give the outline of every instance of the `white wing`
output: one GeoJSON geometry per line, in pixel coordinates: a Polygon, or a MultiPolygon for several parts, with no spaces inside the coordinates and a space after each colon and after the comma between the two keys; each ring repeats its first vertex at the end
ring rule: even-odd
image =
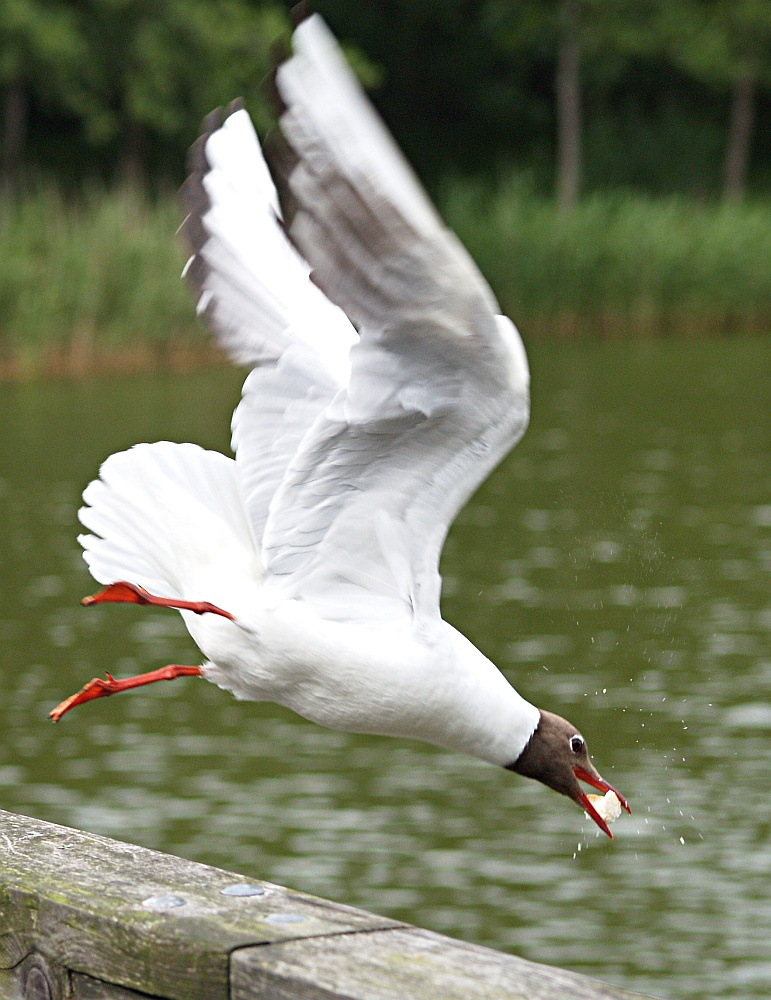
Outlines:
{"type": "Polygon", "coordinates": [[[225,116],[217,111],[206,120],[205,131],[191,151],[191,171],[183,192],[190,211],[182,227],[192,253],[185,270],[197,293],[197,306],[234,362],[256,366],[246,381],[243,399],[233,418],[233,446],[255,537],[261,539],[269,502],[301,438],[318,413],[349,380],[349,351],[358,336],[345,315],[309,280],[309,268],[283,233],[277,196],[248,114],[236,103],[225,116]]]}
{"type": "Polygon", "coordinates": [[[288,235],[312,269],[313,281],[356,322],[361,340],[352,350],[349,388],[324,409],[303,439],[271,504],[261,554],[272,585],[313,604],[328,617],[355,619],[406,614],[437,615],[439,592],[438,560],[448,526],[476,487],[521,436],[528,420],[528,372],[524,349],[512,323],[500,315],[490,289],[454,235],[444,227],[409,168],[347,68],[334,39],[316,14],[295,29],[293,55],[276,69],[275,83],[283,110],[280,119],[281,136],[265,149],[278,186],[288,235]]]}

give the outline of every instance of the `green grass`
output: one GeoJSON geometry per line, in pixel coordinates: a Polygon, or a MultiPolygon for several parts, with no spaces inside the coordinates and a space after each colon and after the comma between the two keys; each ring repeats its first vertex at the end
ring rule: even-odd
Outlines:
{"type": "MultiPolygon", "coordinates": [[[[680,198],[656,199],[621,193],[590,196],[566,216],[522,183],[513,181],[494,192],[465,182],[446,187],[441,209],[490,280],[503,307],[527,334],[655,335],[660,334],[706,336],[724,333],[771,332],[771,204],[757,203],[735,206],[706,205],[680,198]]],[[[93,191],[72,202],[49,187],[0,208],[0,375],[13,376],[55,371],[78,373],[103,368],[136,369],[208,360],[213,356],[205,333],[196,319],[189,290],[179,276],[186,255],[175,235],[182,213],[171,194],[152,203],[133,191],[93,191]]]]}
{"type": "Polygon", "coordinates": [[[47,369],[81,370],[107,366],[141,369],[206,349],[206,337],[195,318],[191,294],[179,276],[186,256],[175,233],[183,215],[175,199],[169,196],[152,205],[135,191],[90,192],[75,203],[67,203],[54,189],[45,189],[0,209],[0,359],[7,372],[25,374],[47,369]]]}
{"type": "Polygon", "coordinates": [[[646,335],[666,334],[704,336],[726,333],[771,332],[771,204],[710,205],[683,198],[653,198],[626,193],[596,194],[585,199],[571,212],[560,215],[552,202],[537,196],[521,181],[511,181],[493,193],[471,183],[448,186],[442,204],[445,218],[455,228],[492,285],[502,305],[525,331],[539,334],[646,335]]]}

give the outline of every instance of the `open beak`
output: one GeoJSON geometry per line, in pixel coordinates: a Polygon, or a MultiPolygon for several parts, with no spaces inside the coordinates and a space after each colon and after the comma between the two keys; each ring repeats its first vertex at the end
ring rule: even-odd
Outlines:
{"type": "MultiPolygon", "coordinates": [[[[578,780],[583,781],[604,793],[611,791],[615,794],[624,810],[631,815],[631,810],[625,798],[612,786],[607,782],[592,768],[593,773],[580,766],[573,766],[573,773],[578,780]]],[[[608,826],[594,807],[586,794],[578,786],[574,799],[594,821],[603,832],[613,839],[613,835],[608,826]]]]}

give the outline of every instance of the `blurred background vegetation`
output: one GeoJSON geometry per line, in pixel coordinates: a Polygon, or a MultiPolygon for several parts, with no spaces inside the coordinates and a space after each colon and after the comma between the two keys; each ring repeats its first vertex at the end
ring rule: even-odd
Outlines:
{"type": "MultiPolygon", "coordinates": [[[[406,154],[485,270],[505,306],[536,332],[707,332],[768,329],[771,312],[771,207],[771,0],[318,0],[315,6],[326,17],[406,154]]],[[[261,0],[3,0],[0,10],[0,371],[35,370],[50,346],[83,360],[93,344],[126,345],[136,340],[167,352],[168,343],[204,344],[178,287],[179,256],[172,246],[172,193],[184,177],[185,154],[208,110],[243,94],[260,133],[271,126],[259,86],[269,68],[271,44],[287,30],[289,4],[261,0]]]]}

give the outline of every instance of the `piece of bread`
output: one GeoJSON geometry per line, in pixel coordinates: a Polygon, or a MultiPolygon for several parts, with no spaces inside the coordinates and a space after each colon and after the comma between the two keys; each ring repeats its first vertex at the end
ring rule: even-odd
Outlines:
{"type": "Polygon", "coordinates": [[[604,796],[592,794],[587,796],[600,816],[606,823],[610,824],[616,820],[621,814],[621,806],[619,800],[613,791],[608,791],[604,796]]]}

